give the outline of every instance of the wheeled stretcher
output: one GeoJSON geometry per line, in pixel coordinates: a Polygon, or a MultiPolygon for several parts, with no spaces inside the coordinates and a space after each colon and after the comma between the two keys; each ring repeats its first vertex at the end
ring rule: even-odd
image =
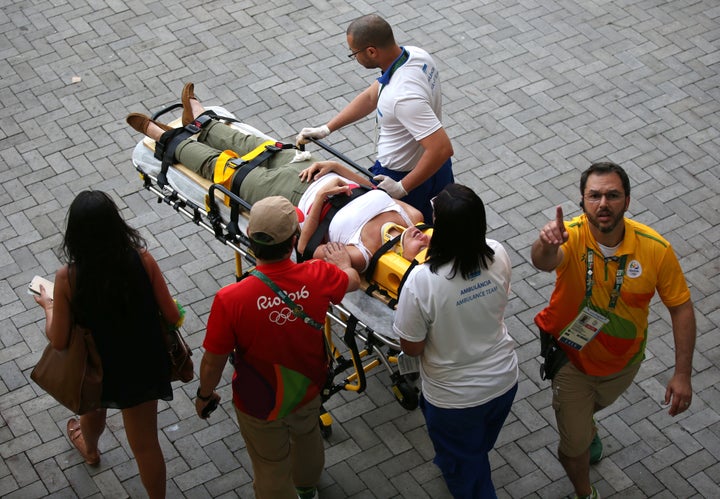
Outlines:
{"type": "MultiPolygon", "coordinates": [[[[398,365],[399,343],[392,329],[393,310],[403,278],[411,264],[391,250],[377,257],[372,277],[365,276],[361,290],[347,294],[342,303],[331,307],[326,315],[325,334],[334,360],[332,381],[323,393],[324,400],[341,391],[363,392],[367,386],[366,375],[376,367],[383,367],[389,374],[393,393],[400,404],[408,410],[416,409],[418,402],[418,392],[409,376],[401,373],[398,365]]],[[[248,211],[252,206],[222,185],[213,183],[180,164],[165,169],[154,154],[155,142],[147,138],[138,143],[132,152],[132,162],[139,174],[145,188],[156,196],[159,203],[163,202],[194,223],[212,233],[215,238],[235,251],[235,273],[238,281],[256,265],[246,235],[248,211]]],[[[273,139],[252,126],[234,121],[234,116],[222,107],[207,107],[219,116],[230,118],[228,125],[243,133],[250,134],[269,140],[273,139]]],[[[320,420],[324,436],[330,435],[332,419],[324,410],[320,420]]],[[[175,104],[156,113],[153,119],[172,111],[180,106],[175,104]]],[[[181,126],[178,119],[170,126],[181,126]]],[[[327,151],[334,152],[330,147],[323,146],[327,151]]],[[[347,161],[344,156],[338,155],[339,159],[347,161]]]]}

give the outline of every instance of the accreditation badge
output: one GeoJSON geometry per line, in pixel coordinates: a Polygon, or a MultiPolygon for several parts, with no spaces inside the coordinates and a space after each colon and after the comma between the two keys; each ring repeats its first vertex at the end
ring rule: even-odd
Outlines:
{"type": "Polygon", "coordinates": [[[419,357],[417,356],[413,357],[405,354],[404,352],[400,352],[397,357],[397,361],[399,374],[404,375],[419,372],[419,357]]]}
{"type": "Polygon", "coordinates": [[[601,329],[609,320],[607,317],[585,306],[579,314],[560,334],[558,341],[567,345],[576,350],[580,350],[598,334],[601,329]]]}

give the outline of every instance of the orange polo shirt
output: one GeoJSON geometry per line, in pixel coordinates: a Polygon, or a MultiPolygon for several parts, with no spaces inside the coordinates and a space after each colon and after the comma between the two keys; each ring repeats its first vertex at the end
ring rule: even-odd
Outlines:
{"type": "Polygon", "coordinates": [[[561,345],[574,365],[588,375],[607,376],[643,360],[647,337],[649,304],[656,291],[664,304],[668,307],[681,305],[690,299],[690,292],[676,256],[670,244],[653,229],[625,217],[625,236],[614,256],[627,255],[624,278],[620,291],[620,296],[614,309],[609,311],[610,294],[614,286],[619,262],[604,259],[601,250],[590,231],[588,219],[584,214],[564,223],[570,239],[562,246],[564,258],[556,270],[556,284],[548,306],[535,316],[535,322],[540,329],[557,337],[564,328],[575,319],[582,308],[586,290],[586,260],[589,248],[594,252],[591,307],[611,319],[595,337],[579,351],[565,345],[561,345]]]}

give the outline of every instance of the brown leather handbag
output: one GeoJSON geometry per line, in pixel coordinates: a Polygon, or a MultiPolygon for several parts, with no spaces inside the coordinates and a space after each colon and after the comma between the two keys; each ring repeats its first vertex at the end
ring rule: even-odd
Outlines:
{"type": "Polygon", "coordinates": [[[192,352],[182,336],[179,329],[175,328],[167,331],[165,336],[167,349],[170,358],[171,368],[171,381],[177,381],[188,382],[192,380],[194,376],[194,366],[191,358],[192,352]]]}
{"type": "Polygon", "coordinates": [[[90,330],[75,324],[71,330],[68,348],[64,350],[56,350],[51,344],[47,345],[39,361],[31,373],[31,379],[39,386],[61,404],[76,414],[83,414],[99,408],[101,400],[103,372],[101,361],[90,330]]]}

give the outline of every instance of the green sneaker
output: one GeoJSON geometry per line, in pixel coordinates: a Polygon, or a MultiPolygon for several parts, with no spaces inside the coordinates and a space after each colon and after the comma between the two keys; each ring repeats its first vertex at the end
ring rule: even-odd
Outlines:
{"type": "Polygon", "coordinates": [[[601,497],[599,493],[595,487],[591,485],[591,494],[586,496],[581,496],[575,495],[574,498],[577,499],[601,499],[601,497]]]}
{"type": "Polygon", "coordinates": [[[591,443],[589,448],[590,458],[590,464],[596,464],[602,459],[603,455],[603,445],[597,431],[591,443]]]}
{"type": "Polygon", "coordinates": [[[296,491],[299,499],[317,499],[320,495],[317,495],[317,487],[296,487],[296,491]]]}

